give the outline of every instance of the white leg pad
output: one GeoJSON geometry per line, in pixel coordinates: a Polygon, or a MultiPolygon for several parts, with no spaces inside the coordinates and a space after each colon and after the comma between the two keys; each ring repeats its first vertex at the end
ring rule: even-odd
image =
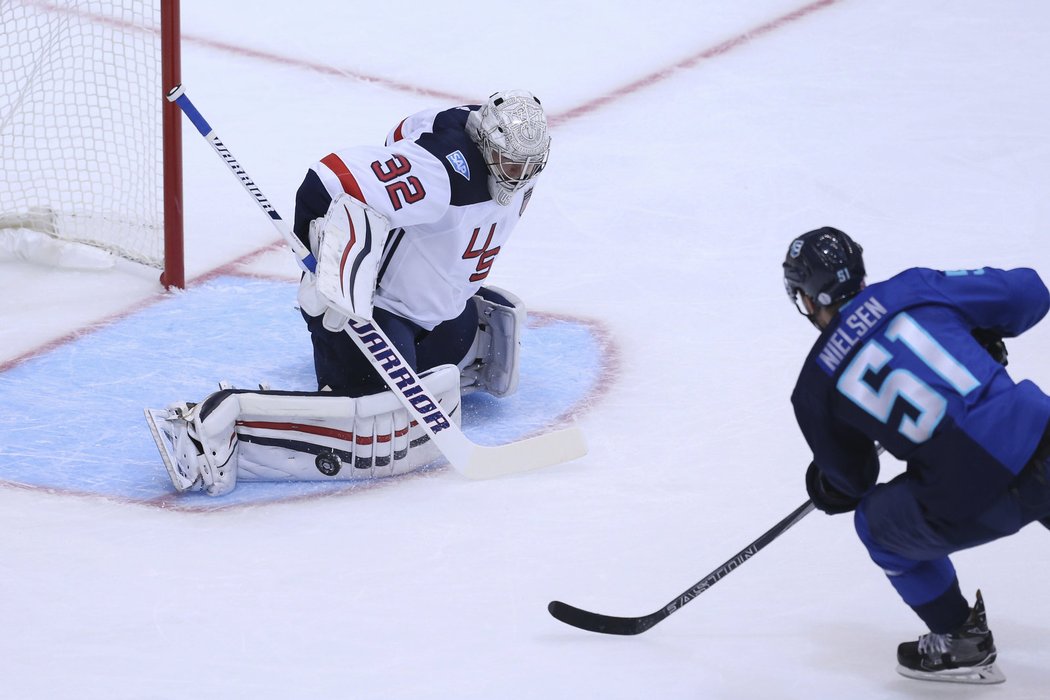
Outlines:
{"type": "MultiPolygon", "coordinates": [[[[201,478],[198,486],[214,497],[230,492],[238,481],[323,480],[344,480],[391,476],[411,471],[437,460],[441,455],[421,425],[412,424],[398,397],[389,391],[357,398],[297,392],[227,390],[214,393],[192,410],[188,421],[182,420],[186,439],[181,444],[197,445],[197,449],[179,452],[173,482],[179,490],[186,490],[190,477],[199,472],[201,478]]],[[[440,366],[420,377],[453,421],[460,424],[459,370],[453,365],[440,366]]]]}
{"type": "Polygon", "coordinates": [[[464,395],[477,391],[484,391],[494,396],[501,397],[511,395],[517,390],[519,379],[521,336],[527,313],[524,304],[519,298],[503,289],[489,286],[481,288],[473,298],[478,311],[479,329],[472,349],[459,364],[461,375],[461,390],[464,395]]]}
{"type": "Polygon", "coordinates": [[[235,393],[220,392],[212,396],[221,397],[216,401],[209,402],[211,397],[194,408],[189,433],[202,448],[202,456],[200,467],[204,491],[213,496],[221,496],[233,490],[237,480],[237,456],[239,445],[233,425],[239,411],[239,402],[235,393]]]}

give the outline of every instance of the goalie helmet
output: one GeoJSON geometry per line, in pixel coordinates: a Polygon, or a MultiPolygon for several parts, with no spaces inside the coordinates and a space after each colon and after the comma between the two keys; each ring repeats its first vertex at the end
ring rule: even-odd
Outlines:
{"type": "Polygon", "coordinates": [[[539,174],[546,165],[550,143],[546,118],[540,101],[531,93],[525,90],[509,90],[495,93],[477,110],[472,111],[467,120],[467,130],[484,157],[489,173],[488,183],[490,195],[499,205],[507,205],[514,194],[539,174]]]}
{"type": "Polygon", "coordinates": [[[810,315],[800,295],[808,296],[818,308],[826,307],[853,297],[863,289],[864,278],[866,273],[862,256],[863,248],[844,232],[831,227],[824,227],[806,233],[794,240],[789,247],[783,266],[785,287],[788,295],[803,315],[810,315]]]}

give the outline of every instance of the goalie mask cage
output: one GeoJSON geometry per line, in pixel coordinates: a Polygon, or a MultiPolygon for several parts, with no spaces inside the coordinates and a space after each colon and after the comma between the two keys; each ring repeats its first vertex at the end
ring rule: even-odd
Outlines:
{"type": "Polygon", "coordinates": [[[9,235],[8,229],[31,229],[63,240],[99,247],[126,259],[161,269],[161,282],[167,287],[184,287],[182,220],[181,127],[179,109],[165,100],[166,90],[180,83],[180,37],[178,0],[1,0],[0,5],[0,217],[0,235],[9,235]]]}

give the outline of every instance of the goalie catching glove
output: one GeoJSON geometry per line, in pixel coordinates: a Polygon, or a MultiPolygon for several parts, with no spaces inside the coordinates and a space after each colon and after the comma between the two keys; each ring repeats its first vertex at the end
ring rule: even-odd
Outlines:
{"type": "Polygon", "coordinates": [[[325,328],[333,332],[342,331],[351,316],[368,319],[372,318],[373,302],[381,256],[389,228],[389,222],[383,215],[344,193],[332,201],[325,216],[311,221],[309,230],[310,246],[317,260],[316,274],[306,273],[300,285],[299,302],[303,311],[312,316],[322,316],[325,328]]]}

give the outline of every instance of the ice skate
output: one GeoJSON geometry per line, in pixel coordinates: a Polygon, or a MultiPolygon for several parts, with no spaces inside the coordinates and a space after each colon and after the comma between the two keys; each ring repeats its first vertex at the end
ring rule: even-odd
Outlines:
{"type": "Polygon", "coordinates": [[[982,596],[978,590],[975,603],[967,620],[956,630],[944,634],[930,633],[922,635],[917,642],[906,642],[899,645],[897,671],[904,676],[915,679],[976,684],[992,684],[1004,682],[1005,677],[995,664],[997,654],[992,634],[989,630],[982,596]]]}
{"type": "Polygon", "coordinates": [[[200,446],[189,434],[193,406],[184,403],[174,405],[166,409],[144,409],[145,416],[157,447],[170,478],[177,491],[198,490],[202,487],[202,478],[199,463],[201,452],[200,446]]]}

